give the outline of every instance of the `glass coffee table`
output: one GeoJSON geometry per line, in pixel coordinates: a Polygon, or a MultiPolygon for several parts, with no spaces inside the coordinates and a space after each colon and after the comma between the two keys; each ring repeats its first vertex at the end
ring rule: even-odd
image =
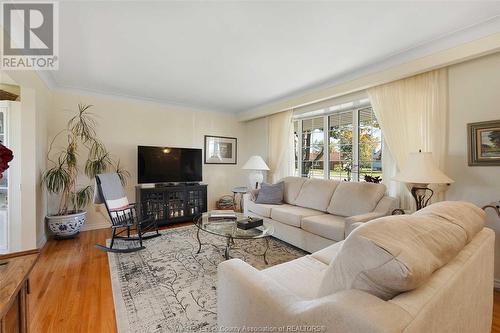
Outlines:
{"type": "Polygon", "coordinates": [[[219,219],[209,219],[209,213],[205,213],[194,218],[194,223],[197,227],[197,238],[199,246],[197,253],[200,253],[202,247],[202,243],[199,235],[201,231],[225,238],[226,240],[226,245],[224,255],[226,260],[230,258],[229,251],[235,244],[234,239],[243,240],[249,240],[264,239],[266,243],[266,247],[264,253],[262,254],[265,264],[268,264],[266,257],[267,252],[269,248],[269,237],[273,235],[274,230],[273,226],[265,222],[262,226],[245,230],[238,228],[235,221],[243,219],[247,216],[241,213],[236,213],[237,219],[235,220],[219,219]]]}

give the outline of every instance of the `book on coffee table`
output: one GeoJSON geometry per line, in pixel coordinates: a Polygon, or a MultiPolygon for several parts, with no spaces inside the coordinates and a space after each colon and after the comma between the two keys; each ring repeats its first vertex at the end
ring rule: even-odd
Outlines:
{"type": "Polygon", "coordinates": [[[209,212],[209,218],[212,219],[236,219],[237,217],[235,212],[233,211],[235,210],[214,210],[209,212]]]}

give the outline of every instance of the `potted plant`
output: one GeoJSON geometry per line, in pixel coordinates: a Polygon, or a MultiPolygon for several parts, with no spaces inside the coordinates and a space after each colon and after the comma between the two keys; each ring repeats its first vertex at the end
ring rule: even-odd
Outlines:
{"type": "Polygon", "coordinates": [[[95,176],[111,169],[118,173],[124,186],[129,173],[120,166],[120,162],[114,163],[104,145],[96,138],[96,122],[93,115],[90,111],[91,105],[78,104],[78,113],[68,121],[67,126],[56,135],[50,144],[47,156],[48,163],[52,166],[42,175],[42,181],[49,193],[59,196],[59,201],[57,213],[46,217],[49,229],[54,233],[56,238],[71,238],[78,234],[86,219],[85,207],[89,204],[93,197],[95,176]],[[64,147],[54,153],[54,144],[57,138],[65,134],[67,140],[64,147]],[[86,186],[79,184],[80,169],[83,165],[83,172],[88,178],[86,186]],[[84,156],[84,152],[86,157],[84,164],[79,162],[79,158],[84,156]]]}

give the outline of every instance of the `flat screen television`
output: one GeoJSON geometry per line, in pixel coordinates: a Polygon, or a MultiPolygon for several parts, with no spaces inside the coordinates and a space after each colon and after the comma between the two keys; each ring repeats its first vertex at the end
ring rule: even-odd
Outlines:
{"type": "Polygon", "coordinates": [[[142,146],[138,146],[138,184],[153,183],[184,182],[198,182],[202,181],[202,149],[183,148],[142,146]]]}

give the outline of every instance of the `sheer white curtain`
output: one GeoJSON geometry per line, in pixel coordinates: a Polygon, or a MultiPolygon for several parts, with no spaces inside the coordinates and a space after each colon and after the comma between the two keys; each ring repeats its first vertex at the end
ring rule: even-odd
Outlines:
{"type": "Polygon", "coordinates": [[[293,149],[294,145],[293,136],[293,126],[292,122],[293,110],[289,110],[275,114],[268,117],[268,149],[269,163],[268,165],[270,169],[268,176],[269,180],[274,183],[286,176],[293,175],[293,166],[294,160],[293,149]]]}
{"type": "MultiPolygon", "coordinates": [[[[448,104],[448,78],[447,69],[439,69],[372,88],[367,90],[375,114],[383,132],[385,141],[383,179],[391,195],[399,197],[403,208],[413,208],[413,200],[404,184],[389,180],[396,174],[397,169],[405,165],[408,154],[419,150],[431,152],[437,165],[441,170],[445,166],[448,104]]],[[[441,188],[435,195],[437,199],[442,198],[441,188]]]]}

